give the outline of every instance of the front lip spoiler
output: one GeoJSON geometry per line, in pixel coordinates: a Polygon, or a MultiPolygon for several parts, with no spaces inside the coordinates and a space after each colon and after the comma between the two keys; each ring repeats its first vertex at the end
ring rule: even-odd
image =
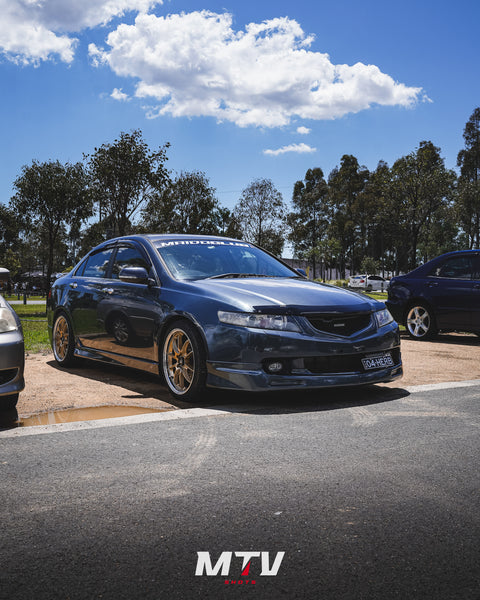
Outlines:
{"type": "Polygon", "coordinates": [[[391,367],[363,373],[336,373],[317,375],[270,375],[259,369],[240,369],[209,362],[207,366],[208,372],[207,385],[214,388],[256,391],[269,391],[283,389],[319,389],[323,388],[368,385],[391,382],[401,378],[403,374],[402,362],[391,367]]]}

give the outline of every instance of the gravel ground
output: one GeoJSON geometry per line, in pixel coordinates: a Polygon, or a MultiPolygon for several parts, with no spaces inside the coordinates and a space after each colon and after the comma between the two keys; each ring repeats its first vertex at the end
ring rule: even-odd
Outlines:
{"type": "MultiPolygon", "coordinates": [[[[170,396],[157,377],[144,373],[83,360],[78,368],[65,370],[57,367],[52,354],[27,354],[25,371],[26,387],[20,396],[17,408],[19,416],[23,417],[48,411],[99,406],[120,405],[137,406],[149,408],[184,408],[192,405],[176,402],[172,405],[170,396]]],[[[449,334],[440,336],[433,342],[416,342],[405,337],[402,341],[402,354],[404,365],[404,378],[386,386],[398,388],[431,383],[480,379],[480,339],[473,335],[449,334]]],[[[228,393],[216,392],[217,403],[227,400],[228,393]]]]}

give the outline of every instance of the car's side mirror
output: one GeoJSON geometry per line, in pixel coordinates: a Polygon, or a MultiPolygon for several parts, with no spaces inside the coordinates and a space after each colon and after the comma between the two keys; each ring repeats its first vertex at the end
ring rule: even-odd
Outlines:
{"type": "Polygon", "coordinates": [[[120,270],[119,278],[122,282],[138,284],[142,284],[146,285],[149,284],[149,276],[147,270],[143,267],[125,267],[120,270]]]}

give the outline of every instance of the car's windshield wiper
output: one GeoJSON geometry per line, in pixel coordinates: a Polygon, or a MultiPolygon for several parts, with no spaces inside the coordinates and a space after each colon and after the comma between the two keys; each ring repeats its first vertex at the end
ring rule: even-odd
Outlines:
{"type": "Polygon", "coordinates": [[[258,274],[252,273],[224,273],[222,274],[215,275],[205,278],[206,279],[212,279],[231,278],[235,278],[260,277],[273,277],[269,275],[258,274]]]}

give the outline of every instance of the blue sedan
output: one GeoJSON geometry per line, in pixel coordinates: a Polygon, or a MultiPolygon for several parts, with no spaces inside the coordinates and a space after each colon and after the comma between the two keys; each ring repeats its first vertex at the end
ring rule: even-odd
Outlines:
{"type": "Polygon", "coordinates": [[[399,329],[385,305],[362,294],[310,281],[268,253],[249,243],[227,238],[179,235],[136,235],[108,241],[93,249],[71,272],[54,283],[47,304],[50,337],[56,362],[67,367],[79,358],[87,358],[135,368],[162,375],[172,395],[185,400],[202,400],[206,387],[250,391],[306,389],[391,382],[402,375],[399,329]]]}
{"type": "Polygon", "coordinates": [[[407,274],[393,278],[388,289],[388,299],[386,303],[390,311],[398,322],[404,324],[411,338],[418,340],[432,339],[439,331],[465,331],[480,334],[480,250],[469,250],[446,253],[430,261],[407,274]]]}

